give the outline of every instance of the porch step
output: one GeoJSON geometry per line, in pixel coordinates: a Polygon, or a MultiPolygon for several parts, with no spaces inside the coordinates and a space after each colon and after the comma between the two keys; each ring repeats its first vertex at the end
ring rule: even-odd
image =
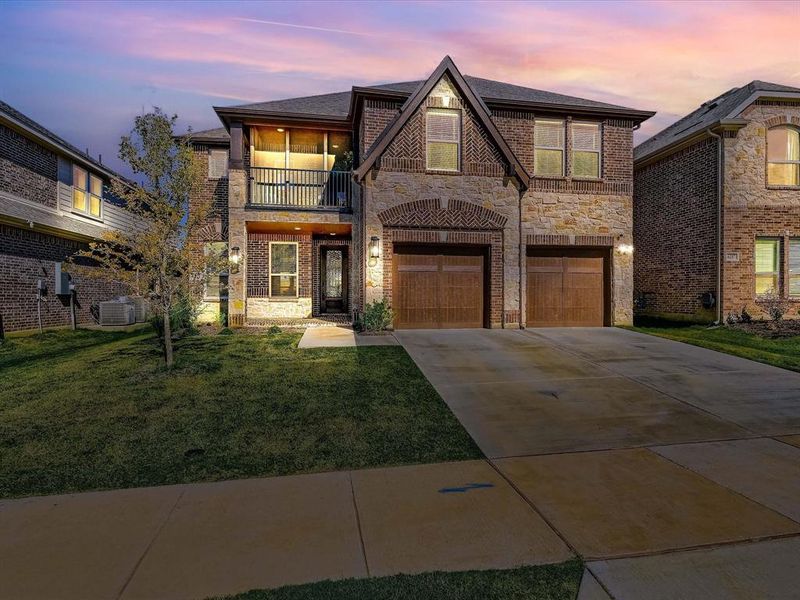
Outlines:
{"type": "Polygon", "coordinates": [[[333,327],[352,324],[352,320],[350,314],[332,314],[317,317],[307,318],[275,318],[247,319],[245,323],[246,327],[266,327],[277,326],[283,328],[304,328],[327,327],[333,327]]]}

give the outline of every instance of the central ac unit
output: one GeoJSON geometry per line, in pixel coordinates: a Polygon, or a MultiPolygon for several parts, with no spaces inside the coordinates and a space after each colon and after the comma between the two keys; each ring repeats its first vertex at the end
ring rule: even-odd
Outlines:
{"type": "Polygon", "coordinates": [[[147,321],[148,303],[144,297],[140,296],[123,296],[119,298],[119,302],[129,303],[133,304],[135,308],[135,323],[141,323],[147,321]]]}
{"type": "Polygon", "coordinates": [[[125,303],[114,301],[99,302],[99,317],[100,325],[109,326],[120,326],[135,324],[135,306],[130,303],[125,303]]]}

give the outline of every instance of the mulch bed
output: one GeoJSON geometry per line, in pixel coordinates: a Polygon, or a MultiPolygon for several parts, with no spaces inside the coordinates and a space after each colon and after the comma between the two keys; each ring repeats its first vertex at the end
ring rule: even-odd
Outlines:
{"type": "Polygon", "coordinates": [[[765,320],[753,321],[749,323],[739,323],[728,326],[732,328],[738,330],[765,338],[774,339],[788,338],[798,336],[800,336],[800,319],[784,319],[779,321],[765,320]]]}

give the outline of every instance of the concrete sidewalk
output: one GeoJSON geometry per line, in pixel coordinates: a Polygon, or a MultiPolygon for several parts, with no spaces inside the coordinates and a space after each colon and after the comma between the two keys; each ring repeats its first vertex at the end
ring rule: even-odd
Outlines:
{"type": "Polygon", "coordinates": [[[316,328],[307,328],[298,344],[298,348],[356,347],[365,346],[385,346],[400,345],[392,333],[376,335],[357,334],[351,327],[318,327],[316,328]]]}
{"type": "Polygon", "coordinates": [[[494,468],[484,461],[463,462],[101,492],[0,501],[0,597],[16,599],[195,599],[320,580],[441,570],[508,568],[520,565],[561,562],[572,556],[568,547],[494,468]]]}

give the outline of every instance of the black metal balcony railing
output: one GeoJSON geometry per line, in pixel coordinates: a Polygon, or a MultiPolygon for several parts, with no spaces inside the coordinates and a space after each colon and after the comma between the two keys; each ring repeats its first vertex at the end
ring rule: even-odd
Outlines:
{"type": "Polygon", "coordinates": [[[352,172],[256,167],[251,167],[250,185],[251,183],[250,204],[261,207],[290,207],[319,208],[337,210],[351,209],[353,192],[352,172]]]}

